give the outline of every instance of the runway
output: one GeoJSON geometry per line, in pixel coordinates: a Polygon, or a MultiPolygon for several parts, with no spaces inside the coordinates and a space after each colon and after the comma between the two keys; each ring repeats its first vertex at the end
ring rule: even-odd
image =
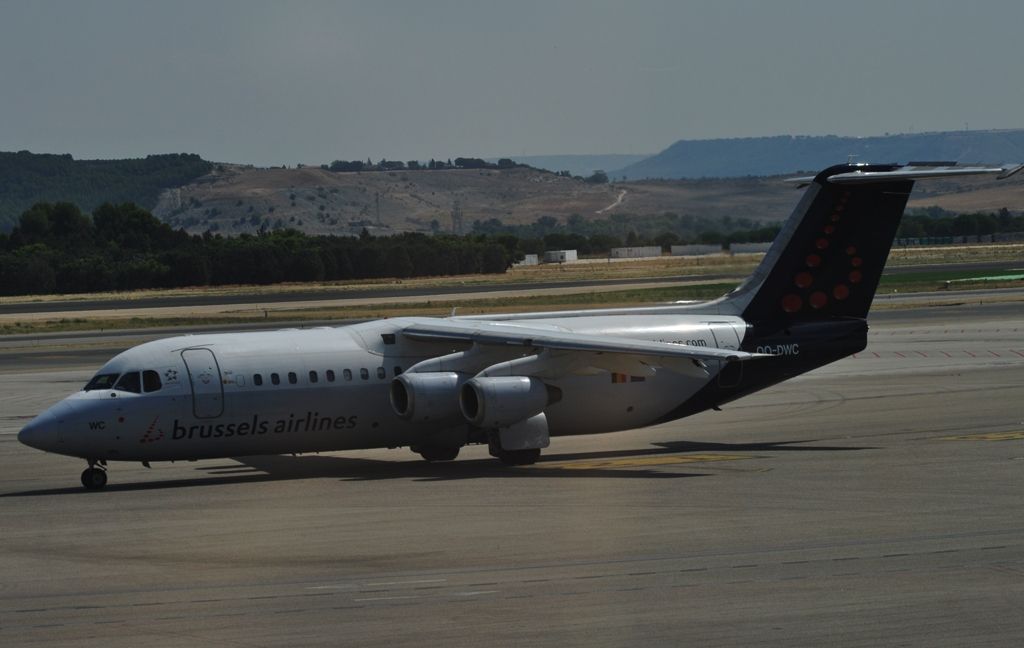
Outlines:
{"type": "Polygon", "coordinates": [[[227,646],[522,646],[738,646],[1003,646],[1020,644],[1024,631],[1024,309],[1015,303],[880,312],[874,318],[866,352],[712,412],[657,427],[612,435],[555,439],[537,466],[504,469],[474,446],[452,464],[426,464],[406,449],[142,466],[111,464],[111,484],[105,492],[86,493],[77,484],[83,463],[21,447],[14,435],[27,418],[87,381],[102,355],[133,337],[107,337],[34,352],[12,350],[0,365],[0,454],[6,469],[0,479],[0,645],[227,646]]]}

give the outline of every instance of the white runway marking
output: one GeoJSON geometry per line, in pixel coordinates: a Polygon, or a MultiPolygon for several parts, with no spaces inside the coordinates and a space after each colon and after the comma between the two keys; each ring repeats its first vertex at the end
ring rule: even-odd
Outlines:
{"type": "Polygon", "coordinates": [[[493,594],[499,592],[496,590],[489,590],[487,591],[477,591],[461,592],[457,592],[452,595],[457,596],[461,596],[466,597],[483,595],[488,594],[493,594]]]}

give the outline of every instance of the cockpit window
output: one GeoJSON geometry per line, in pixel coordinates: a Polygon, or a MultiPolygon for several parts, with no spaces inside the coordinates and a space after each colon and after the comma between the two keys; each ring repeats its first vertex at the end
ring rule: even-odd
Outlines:
{"type": "Polygon", "coordinates": [[[122,375],[113,388],[118,391],[122,391],[134,393],[141,393],[142,389],[139,372],[130,372],[122,375]]]}
{"type": "Polygon", "coordinates": [[[110,389],[116,382],[119,376],[117,373],[108,373],[106,374],[98,374],[91,379],[84,388],[84,391],[110,389]]]}
{"type": "Polygon", "coordinates": [[[162,386],[161,380],[158,372],[151,370],[144,370],[142,376],[144,391],[148,393],[160,390],[162,386]]]}

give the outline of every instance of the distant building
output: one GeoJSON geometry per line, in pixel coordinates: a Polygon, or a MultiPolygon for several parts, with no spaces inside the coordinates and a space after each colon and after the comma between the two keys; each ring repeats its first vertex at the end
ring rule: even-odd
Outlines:
{"type": "Polygon", "coordinates": [[[974,235],[948,236],[941,237],[899,238],[895,240],[894,245],[905,247],[910,246],[930,246],[958,244],[987,243],[1007,242],[1024,240],[1024,232],[1006,232],[1001,233],[974,235]]]}
{"type": "Polygon", "coordinates": [[[573,249],[574,250],[563,250],[545,251],[543,258],[545,263],[562,263],[576,261],[578,260],[577,254],[577,250],[573,249]]]}
{"type": "Polygon", "coordinates": [[[662,249],[660,246],[640,246],[636,247],[619,247],[610,249],[610,258],[636,258],[657,257],[662,255],[662,249]]]}
{"type": "Polygon", "coordinates": [[[1024,240],[1024,232],[1008,232],[1004,233],[1000,233],[992,234],[993,242],[998,242],[1019,241],[1024,240]]]}
{"type": "Polygon", "coordinates": [[[702,256],[707,255],[722,254],[724,251],[721,245],[701,244],[693,244],[689,245],[671,245],[671,252],[672,256],[702,256]]]}
{"type": "Polygon", "coordinates": [[[515,264],[521,266],[532,266],[539,265],[539,255],[535,254],[525,254],[523,259],[515,264]]]}
{"type": "Polygon", "coordinates": [[[771,242],[759,242],[755,243],[734,243],[730,244],[730,252],[734,254],[739,253],[758,253],[767,252],[771,245],[771,242]]]}

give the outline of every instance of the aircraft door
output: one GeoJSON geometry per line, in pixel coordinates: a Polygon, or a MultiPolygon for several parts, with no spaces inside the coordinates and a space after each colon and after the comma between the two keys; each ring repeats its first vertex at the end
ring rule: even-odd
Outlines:
{"type": "MultiPolygon", "coordinates": [[[[734,326],[728,322],[709,322],[709,326],[715,339],[717,347],[721,349],[738,350],[740,345],[740,338],[734,326]]],[[[718,373],[718,383],[720,387],[728,388],[737,387],[742,380],[743,362],[730,362],[720,361],[720,369],[718,373]]]]}
{"type": "Polygon", "coordinates": [[[193,411],[196,418],[214,418],[220,416],[223,412],[223,386],[219,367],[212,350],[204,348],[182,350],[182,356],[187,368],[191,384],[193,399],[193,411]]]}

